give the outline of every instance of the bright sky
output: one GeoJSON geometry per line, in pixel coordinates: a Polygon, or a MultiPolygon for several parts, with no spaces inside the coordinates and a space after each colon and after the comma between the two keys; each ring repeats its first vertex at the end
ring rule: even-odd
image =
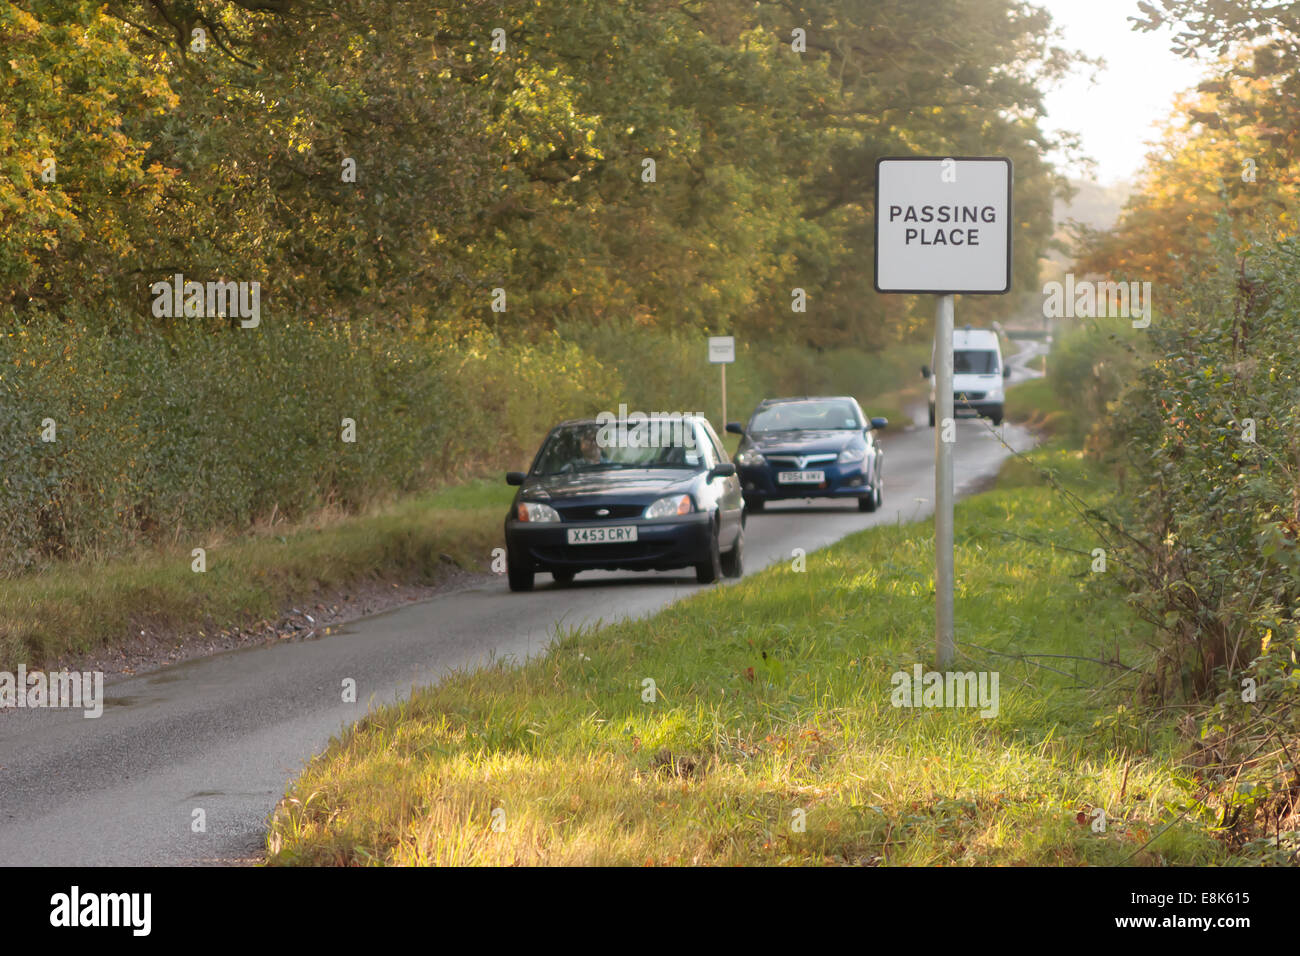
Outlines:
{"type": "Polygon", "coordinates": [[[1033,0],[1049,11],[1064,35],[1064,46],[1107,61],[1092,84],[1090,70],[1077,73],[1047,94],[1047,128],[1079,132],[1084,153],[1096,160],[1095,178],[1103,185],[1130,178],[1141,168],[1149,141],[1157,135],[1154,125],[1169,116],[1175,94],[1196,85],[1208,67],[1207,60],[1185,60],[1170,51],[1170,30],[1142,34],[1133,30],[1126,18],[1137,13],[1137,0],[1033,0]]]}

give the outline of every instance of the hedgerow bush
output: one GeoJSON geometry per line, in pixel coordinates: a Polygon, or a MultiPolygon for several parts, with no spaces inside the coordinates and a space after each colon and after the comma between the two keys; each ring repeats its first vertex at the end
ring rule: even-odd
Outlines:
{"type": "Polygon", "coordinates": [[[98,555],[211,528],[239,530],[272,515],[296,516],[327,505],[352,511],[382,497],[524,458],[554,418],[581,413],[616,385],[617,377],[579,347],[554,339],[505,349],[481,332],[413,338],[355,326],[265,325],[254,329],[127,331],[47,320],[15,328],[0,339],[0,566],[10,574],[53,559],[98,555]],[[355,422],[355,442],[343,442],[344,418],[355,422]]]}
{"type": "Polygon", "coordinates": [[[1276,863],[1300,860],[1300,586],[1300,242],[1258,243],[1244,260],[1225,242],[1200,280],[1181,291],[1148,331],[1150,360],[1129,370],[1130,384],[1109,406],[1111,415],[1097,448],[1124,465],[1129,512],[1120,522],[1098,524],[1118,560],[1133,602],[1156,627],[1161,641],[1144,690],[1161,705],[1208,701],[1214,705],[1195,735],[1195,774],[1190,778],[1188,807],[1229,839],[1276,863]]]}
{"type": "MultiPolygon", "coordinates": [[[[728,419],[745,422],[762,398],[808,394],[849,394],[864,400],[918,383],[920,365],[929,361],[929,343],[895,346],[876,352],[853,349],[817,350],[793,341],[748,341],[741,337],[736,341],[736,362],[727,366],[728,419]]],[[[562,329],[565,334],[579,339],[604,363],[618,370],[622,385],[617,397],[631,408],[646,411],[702,411],[716,422],[721,412],[719,367],[705,363],[705,343],[702,334],[692,331],[663,331],[629,322],[604,324],[593,329],[562,329]]]]}
{"type": "Polygon", "coordinates": [[[1139,552],[1143,573],[1133,581],[1140,595],[1163,620],[1169,637],[1168,657],[1156,680],[1196,693],[1210,687],[1219,668],[1233,675],[1256,656],[1267,636],[1295,638],[1296,567],[1300,514],[1300,246],[1290,241],[1260,248],[1243,267],[1228,260],[1183,295],[1175,321],[1152,324],[1152,360],[1134,370],[1132,385],[1113,406],[1108,449],[1135,479],[1126,483],[1144,539],[1139,552]]]}
{"type": "MultiPolygon", "coordinates": [[[[482,327],[421,322],[420,332],[388,330],[358,324],[266,323],[252,329],[197,323],[164,331],[88,317],[34,320],[0,335],[0,574],[21,573],[53,560],[110,555],[215,530],[237,533],[273,517],[293,520],[319,508],[356,511],[387,497],[494,470],[526,467],[545,431],[560,420],[630,405],[628,410],[720,412],[717,368],[704,361],[704,336],[623,324],[553,333],[524,342],[504,341],[482,327]],[[343,441],[344,419],[354,422],[355,442],[343,441]],[[54,441],[43,441],[43,422],[52,421],[54,441]]],[[[841,355],[830,360],[803,347],[741,343],[737,363],[729,369],[730,418],[745,419],[759,398],[776,393],[870,392],[911,377],[895,356],[841,355]]]]}
{"type": "Polygon", "coordinates": [[[1058,334],[1048,358],[1047,381],[1063,407],[1072,410],[1067,422],[1082,433],[1073,437],[1084,438],[1107,421],[1111,405],[1131,381],[1136,367],[1144,361],[1149,339],[1144,338],[1145,330],[1133,329],[1131,319],[1121,318],[1080,319],[1077,324],[1065,326],[1058,334]]]}

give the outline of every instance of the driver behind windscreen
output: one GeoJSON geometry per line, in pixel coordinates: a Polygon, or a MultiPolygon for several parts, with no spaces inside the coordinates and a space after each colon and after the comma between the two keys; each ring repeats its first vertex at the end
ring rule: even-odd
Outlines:
{"type": "Polygon", "coordinates": [[[596,427],[583,430],[580,440],[580,453],[584,464],[595,465],[605,463],[609,460],[599,444],[596,427]]]}

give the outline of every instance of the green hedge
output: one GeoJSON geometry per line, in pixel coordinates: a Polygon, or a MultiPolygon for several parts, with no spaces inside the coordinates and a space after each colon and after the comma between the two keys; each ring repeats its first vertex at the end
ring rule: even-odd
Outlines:
{"type": "Polygon", "coordinates": [[[1126,586],[1128,600],[1156,629],[1158,655],[1144,682],[1144,696],[1162,706],[1211,701],[1196,735],[1185,811],[1262,862],[1296,865],[1300,846],[1294,826],[1300,744],[1300,419],[1300,242],[1256,241],[1244,257],[1237,244],[1219,237],[1215,256],[1186,287],[1168,291],[1169,305],[1145,333],[1149,360],[1124,372],[1125,387],[1109,404],[1110,418],[1093,436],[1095,449],[1113,459],[1122,478],[1119,515],[1095,526],[1126,586]]]}
{"type": "MultiPolygon", "coordinates": [[[[350,325],[263,325],[255,329],[191,327],[168,332],[105,330],[102,322],[70,323],[50,319],[0,335],[0,566],[8,575],[58,559],[100,556],[216,530],[238,532],[274,514],[293,519],[321,507],[353,511],[379,499],[499,469],[526,466],[544,432],[559,419],[616,409],[619,402],[644,411],[700,410],[719,421],[717,369],[705,362],[703,335],[656,331],[630,324],[549,334],[529,343],[502,342],[482,329],[466,332],[435,326],[417,335],[350,325]],[[355,443],[342,441],[343,419],[355,421],[355,443]],[[55,442],[42,441],[43,421],[54,420],[55,442]]],[[[729,378],[730,418],[744,418],[763,394],[808,391],[874,392],[905,377],[899,356],[835,355],[832,361],[799,346],[743,346],[729,378]]]]}
{"type": "Polygon", "coordinates": [[[1144,362],[1150,339],[1145,330],[1132,328],[1130,319],[1119,318],[1083,319],[1059,333],[1048,358],[1047,380],[1061,406],[1070,412],[1064,421],[1071,438],[1082,438],[1106,421],[1111,407],[1134,377],[1137,368],[1144,362]]]}
{"type": "Polygon", "coordinates": [[[241,529],[274,513],[291,518],[327,505],[351,511],[380,496],[412,490],[521,457],[554,416],[579,412],[618,383],[615,375],[575,346],[555,340],[504,350],[483,335],[430,336],[417,340],[352,327],[266,326],[250,330],[123,334],[51,322],[21,328],[0,339],[0,559],[8,572],[50,559],[83,556],[214,528],[241,529]],[[343,419],[355,421],[355,442],[343,442],[343,419]],[[44,442],[42,422],[54,421],[56,441],[44,442]]]}

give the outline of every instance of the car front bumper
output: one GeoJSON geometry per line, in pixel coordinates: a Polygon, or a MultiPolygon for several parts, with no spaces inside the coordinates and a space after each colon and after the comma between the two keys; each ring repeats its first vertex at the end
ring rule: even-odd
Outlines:
{"type": "MultiPolygon", "coordinates": [[[[955,416],[974,415],[981,417],[997,417],[1003,415],[1004,402],[1001,397],[967,401],[959,398],[954,398],[953,410],[955,416]]],[[[931,410],[933,411],[934,406],[932,401],[931,410]]]]}
{"type": "Polygon", "coordinates": [[[796,470],[769,465],[742,467],[738,469],[744,496],[751,499],[778,500],[815,498],[861,498],[873,493],[871,476],[864,471],[862,462],[847,464],[826,464],[810,466],[806,470],[823,471],[824,481],[816,484],[810,483],[782,484],[777,477],[780,472],[796,470]]]}
{"type": "Polygon", "coordinates": [[[692,566],[710,559],[713,532],[711,516],[703,511],[670,519],[621,519],[585,522],[521,522],[513,518],[507,520],[505,526],[506,543],[513,560],[530,563],[535,569],[544,571],[619,570],[668,570],[692,566]],[[620,527],[636,526],[637,541],[596,544],[568,544],[567,529],[586,527],[620,527]]]}
{"type": "Polygon", "coordinates": [[[1003,412],[1003,402],[999,400],[984,400],[986,401],[954,402],[954,415],[970,414],[982,417],[1000,417],[1003,412]]]}

